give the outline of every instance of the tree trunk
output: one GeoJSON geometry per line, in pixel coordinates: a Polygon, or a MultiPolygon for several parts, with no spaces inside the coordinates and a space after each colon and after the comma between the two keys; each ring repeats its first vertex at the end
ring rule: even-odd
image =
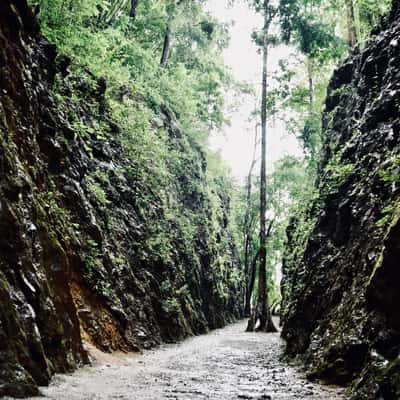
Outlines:
{"type": "Polygon", "coordinates": [[[130,17],[134,22],[136,18],[136,12],[139,1],[140,0],[131,0],[130,17]]]}
{"type": "Polygon", "coordinates": [[[161,68],[166,68],[168,64],[170,50],[171,38],[171,34],[173,18],[172,14],[171,13],[168,17],[167,25],[166,30],[164,37],[164,41],[162,54],[161,58],[160,63],[161,68]]]}
{"type": "Polygon", "coordinates": [[[355,17],[354,6],[353,0],[345,0],[346,4],[347,23],[348,33],[348,41],[349,49],[350,53],[353,53],[357,46],[358,41],[358,37],[356,27],[355,17]]]}
{"type": "Polygon", "coordinates": [[[178,0],[175,4],[175,0],[174,0],[174,4],[173,11],[169,11],[168,14],[167,25],[164,37],[164,41],[162,55],[160,60],[160,64],[161,68],[165,68],[167,67],[170,55],[170,51],[173,25],[176,9],[180,7],[181,5],[185,4],[185,0],[178,0]]]}
{"type": "Polygon", "coordinates": [[[250,255],[251,241],[249,235],[249,233],[246,234],[245,243],[245,253],[244,262],[245,272],[244,270],[245,276],[246,293],[245,296],[245,306],[244,313],[245,317],[250,317],[251,313],[251,306],[250,301],[251,297],[250,288],[250,264],[249,266],[250,259],[250,255]]]}
{"type": "Polygon", "coordinates": [[[258,319],[259,320],[258,331],[269,332],[275,332],[277,331],[273,323],[269,306],[269,302],[267,289],[266,258],[266,156],[267,122],[267,82],[268,42],[268,36],[271,19],[269,8],[269,0],[264,1],[263,58],[262,87],[261,118],[261,125],[262,129],[261,138],[261,163],[260,186],[260,233],[259,237],[260,241],[259,269],[258,286],[258,294],[257,305],[254,311],[255,317],[251,317],[249,323],[252,319],[253,329],[258,319]]]}
{"type": "Polygon", "coordinates": [[[309,57],[307,60],[307,72],[308,76],[309,92],[309,105],[310,117],[313,113],[314,105],[314,89],[313,70],[313,66],[312,61],[309,57]]]}
{"type": "Polygon", "coordinates": [[[251,203],[252,185],[252,178],[253,170],[256,164],[256,159],[258,140],[258,124],[256,124],[255,133],[254,146],[253,157],[251,165],[249,171],[247,181],[246,213],[244,222],[245,230],[245,280],[246,286],[245,309],[245,316],[250,318],[251,312],[251,296],[253,291],[254,285],[254,279],[252,282],[253,271],[250,267],[251,254],[252,242],[252,231],[253,223],[251,203]]]}
{"type": "MultiPolygon", "coordinates": [[[[252,261],[250,271],[250,275],[248,280],[248,284],[246,294],[246,303],[245,312],[248,311],[248,315],[245,315],[249,317],[249,318],[254,320],[254,316],[252,319],[251,305],[251,301],[252,295],[254,288],[256,273],[257,266],[257,262],[259,259],[259,250],[258,250],[252,261]]],[[[252,329],[247,328],[248,331],[253,331],[254,329],[254,325],[255,321],[252,323],[253,327],[252,329]]]]}
{"type": "Polygon", "coordinates": [[[265,28],[264,34],[263,55],[262,91],[261,119],[262,127],[262,132],[261,139],[262,145],[260,185],[260,231],[259,235],[260,243],[260,260],[259,269],[257,310],[259,321],[259,330],[267,330],[268,310],[266,286],[266,221],[265,217],[266,211],[266,146],[267,112],[267,72],[268,50],[268,43],[267,38],[268,34],[265,28]]]}
{"type": "MultiPolygon", "coordinates": [[[[251,306],[251,299],[254,288],[257,266],[257,262],[259,259],[260,253],[260,249],[259,249],[253,259],[251,267],[251,275],[249,285],[249,297],[250,298],[246,299],[251,306]]],[[[255,327],[257,310],[255,309],[250,315],[246,331],[250,332],[254,331],[255,327]]],[[[272,232],[272,228],[274,224],[274,220],[272,220],[269,225],[268,230],[266,235],[266,239],[270,237],[272,232]]],[[[272,327],[273,325],[272,332],[276,331],[275,327],[274,327],[271,319],[272,327]]]]}

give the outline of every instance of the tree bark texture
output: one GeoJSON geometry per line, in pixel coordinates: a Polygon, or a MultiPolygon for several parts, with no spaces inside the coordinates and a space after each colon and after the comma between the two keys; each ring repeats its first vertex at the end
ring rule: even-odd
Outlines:
{"type": "Polygon", "coordinates": [[[269,0],[264,0],[264,7],[263,52],[262,91],[261,112],[261,160],[260,183],[260,232],[259,236],[260,244],[259,265],[258,288],[258,294],[257,305],[255,309],[254,328],[258,319],[259,320],[258,331],[271,332],[277,332],[273,323],[269,305],[269,301],[267,289],[267,279],[266,229],[266,161],[267,139],[267,82],[268,54],[269,44],[268,40],[271,17],[269,7],[269,0]]]}
{"type": "Polygon", "coordinates": [[[130,17],[133,21],[136,19],[136,12],[139,1],[140,0],[131,0],[130,17]]]}
{"type": "Polygon", "coordinates": [[[168,64],[169,55],[170,51],[171,37],[172,24],[173,20],[173,16],[169,14],[168,18],[166,30],[164,37],[164,40],[162,54],[160,62],[160,66],[163,68],[166,68],[168,64]]]}
{"type": "Polygon", "coordinates": [[[346,4],[347,23],[348,33],[348,44],[350,53],[353,53],[356,48],[357,48],[358,38],[356,27],[355,14],[354,9],[354,5],[353,0],[345,0],[346,4]]]}

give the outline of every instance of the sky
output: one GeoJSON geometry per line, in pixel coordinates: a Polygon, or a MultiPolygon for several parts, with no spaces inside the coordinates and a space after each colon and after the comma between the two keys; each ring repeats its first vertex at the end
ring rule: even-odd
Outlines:
{"type": "MultiPolygon", "coordinates": [[[[206,8],[212,15],[222,22],[233,23],[230,30],[231,39],[229,47],[224,51],[223,56],[225,62],[231,69],[236,79],[253,83],[258,91],[261,87],[262,60],[261,55],[257,53],[257,48],[250,38],[253,30],[262,27],[262,16],[252,11],[243,0],[237,0],[232,8],[227,6],[227,0],[208,0],[206,8]]],[[[248,172],[253,156],[255,125],[248,122],[251,111],[255,109],[255,101],[248,96],[244,96],[239,107],[231,117],[231,125],[223,128],[222,132],[214,132],[210,138],[210,148],[220,151],[222,157],[231,168],[233,176],[239,183],[243,183],[248,172]]],[[[301,157],[302,153],[297,140],[294,136],[286,133],[284,124],[276,120],[269,126],[267,142],[267,171],[271,171],[274,163],[284,155],[289,154],[301,157]]],[[[269,60],[269,70],[276,70],[279,60],[289,55],[289,51],[286,47],[271,48],[269,60]]]]}

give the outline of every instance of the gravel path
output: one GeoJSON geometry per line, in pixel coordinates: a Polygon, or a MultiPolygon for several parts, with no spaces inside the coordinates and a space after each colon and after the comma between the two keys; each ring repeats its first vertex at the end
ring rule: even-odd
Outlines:
{"type": "Polygon", "coordinates": [[[299,400],[344,399],[343,390],[311,383],[305,380],[301,372],[278,360],[282,350],[282,343],[278,334],[244,333],[246,322],[241,322],[223,329],[217,330],[206,335],[191,338],[177,345],[166,345],[152,351],[147,351],[140,355],[109,355],[97,354],[98,360],[93,366],[84,368],[71,375],[57,375],[50,386],[41,390],[48,399],[67,400],[103,400],[108,399],[139,400],[154,400],[171,399],[188,400],[213,399],[217,400],[250,399],[279,400],[294,399],[299,400]]]}

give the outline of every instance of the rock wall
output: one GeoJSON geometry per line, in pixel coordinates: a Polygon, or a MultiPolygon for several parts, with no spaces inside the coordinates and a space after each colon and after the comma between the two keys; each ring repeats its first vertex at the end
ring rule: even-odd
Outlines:
{"type": "Polygon", "coordinates": [[[182,130],[172,111],[161,110],[153,125],[154,135],[167,130],[170,150],[181,155],[181,169],[168,171],[174,176],[168,187],[169,209],[159,196],[158,187],[135,180],[134,165],[122,144],[123,128],[110,118],[104,96],[107,83],[83,70],[79,76],[68,72],[69,59],[57,54],[56,48],[40,35],[38,24],[24,0],[5,0],[0,3],[0,395],[26,396],[36,394],[38,385],[47,385],[53,373],[70,371],[89,361],[84,340],[105,351],[147,348],[163,341],[171,341],[219,327],[242,315],[243,292],[240,267],[233,238],[229,230],[229,194],[219,190],[220,184],[207,178],[207,164],[204,153],[182,130]],[[167,215],[171,208],[181,215],[179,220],[167,215]],[[107,133],[105,138],[97,132],[100,125],[102,134],[107,133]]]}
{"type": "Polygon", "coordinates": [[[335,72],[329,87],[324,120],[324,149],[319,178],[320,197],[310,210],[306,222],[313,225],[309,236],[302,222],[294,218],[289,230],[290,241],[285,262],[285,313],[283,321],[283,336],[287,342],[287,353],[291,356],[302,354],[308,366],[311,377],[345,385],[351,384],[353,399],[400,399],[400,268],[400,44],[400,2],[396,0],[391,14],[384,23],[382,28],[361,53],[351,58],[335,72]],[[290,256],[304,244],[304,249],[297,253],[297,259],[290,256]]]}

